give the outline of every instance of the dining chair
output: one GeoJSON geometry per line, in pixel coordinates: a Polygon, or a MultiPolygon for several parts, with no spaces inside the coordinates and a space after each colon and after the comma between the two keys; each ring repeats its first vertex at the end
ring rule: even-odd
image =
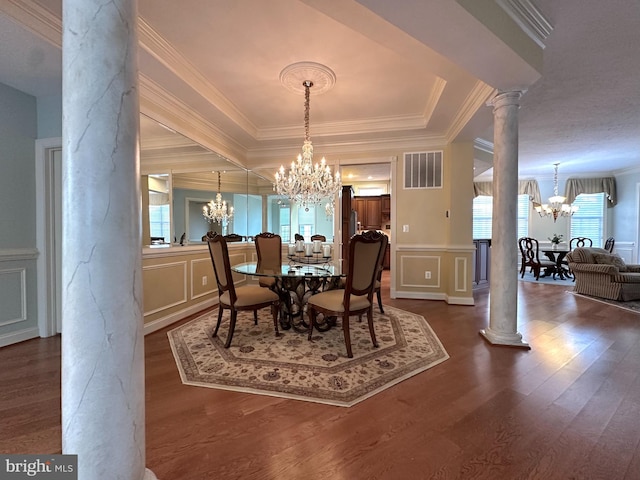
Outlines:
{"type": "Polygon", "coordinates": [[[311,236],[311,240],[312,242],[315,241],[320,240],[318,241],[326,242],[326,236],[319,234],[315,234],[311,236]]]}
{"type": "MultiPolygon", "coordinates": [[[[257,262],[256,271],[265,271],[269,270],[275,272],[280,272],[282,265],[282,241],[280,235],[269,232],[263,232],[254,237],[258,259],[257,262]]],[[[260,287],[272,288],[275,283],[275,277],[268,277],[262,276],[258,278],[260,287]]]]}
{"type": "Polygon", "coordinates": [[[294,240],[297,241],[304,241],[304,236],[300,234],[296,233],[294,235],[294,240]]]}
{"type": "Polygon", "coordinates": [[[605,242],[604,249],[609,251],[610,254],[611,252],[612,254],[615,243],[615,241],[614,237],[609,237],[605,242]]]}
{"type": "Polygon", "coordinates": [[[246,285],[235,288],[230,263],[227,243],[222,235],[214,232],[208,232],[202,239],[207,241],[210,254],[218,287],[219,301],[218,316],[216,326],[212,336],[216,338],[220,326],[224,309],[230,309],[230,323],[225,348],[230,348],[235,328],[238,311],[254,311],[254,323],[257,324],[257,310],[271,306],[276,337],[279,336],[278,324],[279,296],[272,290],[255,285],[246,285]]]}
{"type": "Polygon", "coordinates": [[[313,295],[308,299],[309,326],[308,341],[312,340],[313,329],[319,312],[326,318],[333,317],[341,317],[344,337],[348,358],[353,357],[350,335],[349,320],[350,316],[359,316],[363,313],[367,313],[368,326],[374,348],[378,346],[373,323],[373,289],[378,270],[381,252],[386,237],[383,233],[375,231],[369,231],[352,236],[349,242],[349,266],[344,288],[329,290],[313,295]]]}
{"type": "Polygon", "coordinates": [[[569,250],[573,250],[574,248],[581,247],[592,247],[593,242],[590,238],[586,237],[575,237],[570,240],[569,245],[569,250]]]}
{"type": "Polygon", "coordinates": [[[384,256],[385,256],[388,243],[388,236],[384,235],[383,245],[380,251],[380,256],[378,262],[378,272],[374,284],[374,292],[376,295],[379,309],[382,314],[384,313],[382,302],[381,291],[381,279],[383,271],[384,256]]]}
{"type": "Polygon", "coordinates": [[[224,238],[226,242],[239,242],[243,241],[244,237],[240,235],[235,233],[231,233],[231,234],[224,235],[224,238]]]}
{"type": "Polygon", "coordinates": [[[536,280],[539,280],[540,274],[540,270],[543,268],[551,270],[554,272],[553,277],[555,280],[556,268],[556,263],[547,259],[540,260],[539,255],[539,244],[536,238],[529,237],[521,237],[518,241],[522,258],[521,261],[521,266],[520,270],[521,276],[523,279],[527,266],[531,267],[531,271],[534,273],[536,280]]]}

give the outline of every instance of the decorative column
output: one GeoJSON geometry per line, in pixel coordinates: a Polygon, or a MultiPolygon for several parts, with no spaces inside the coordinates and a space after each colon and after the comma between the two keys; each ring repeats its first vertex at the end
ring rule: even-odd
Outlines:
{"type": "Polygon", "coordinates": [[[139,119],[137,56],[137,0],[63,0],[63,200],[62,281],[64,289],[62,303],[62,453],[78,455],[79,479],[156,479],[145,467],[144,357],[141,269],[140,185],[138,143],[139,119]]]}
{"type": "Polygon", "coordinates": [[[517,231],[518,161],[518,118],[519,100],[524,92],[518,91],[500,92],[488,103],[494,107],[494,154],[492,234],[490,281],[490,315],[489,328],[479,331],[490,344],[530,348],[528,344],[522,341],[522,335],[517,332],[517,231]]]}

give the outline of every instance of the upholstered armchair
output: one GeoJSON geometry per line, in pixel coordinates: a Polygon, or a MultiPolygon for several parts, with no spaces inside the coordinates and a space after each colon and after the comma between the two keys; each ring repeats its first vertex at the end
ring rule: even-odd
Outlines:
{"type": "Polygon", "coordinates": [[[640,265],[634,264],[626,264],[619,255],[613,254],[602,248],[585,248],[575,249],[566,256],[570,268],[575,278],[575,285],[574,292],[619,301],[640,300],[640,265]]]}

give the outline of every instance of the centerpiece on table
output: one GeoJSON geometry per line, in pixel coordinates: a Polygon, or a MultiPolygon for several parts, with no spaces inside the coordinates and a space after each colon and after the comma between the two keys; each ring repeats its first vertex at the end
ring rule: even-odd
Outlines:
{"type": "Polygon", "coordinates": [[[552,244],[552,248],[555,250],[562,241],[563,237],[563,235],[554,233],[552,236],[553,237],[548,237],[552,244]]]}

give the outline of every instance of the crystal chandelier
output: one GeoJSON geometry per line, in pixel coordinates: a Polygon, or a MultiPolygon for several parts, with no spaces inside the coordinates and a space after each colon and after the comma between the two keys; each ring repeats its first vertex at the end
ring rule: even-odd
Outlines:
{"type": "Polygon", "coordinates": [[[305,89],[305,138],[302,150],[302,154],[297,156],[297,161],[292,162],[290,170],[286,173],[283,165],[275,174],[274,190],[279,195],[285,196],[304,207],[307,212],[310,206],[321,203],[327,197],[333,206],[334,196],[341,190],[341,179],[338,171],[333,177],[330,168],[323,157],[320,163],[313,164],[313,148],[309,132],[310,88],[314,84],[309,79],[302,82],[305,89]]]}
{"type": "Polygon", "coordinates": [[[220,171],[218,171],[218,190],[215,201],[211,201],[203,207],[203,215],[209,223],[215,222],[219,224],[226,224],[233,218],[234,209],[232,205],[227,206],[227,202],[222,199],[221,188],[220,171]]]}
{"type": "Polygon", "coordinates": [[[566,197],[558,195],[558,167],[559,163],[554,164],[555,169],[554,178],[554,195],[549,198],[549,204],[544,204],[535,206],[535,209],[541,217],[553,217],[554,224],[559,216],[566,217],[572,216],[578,209],[578,206],[573,206],[569,204],[565,204],[566,197]]]}

